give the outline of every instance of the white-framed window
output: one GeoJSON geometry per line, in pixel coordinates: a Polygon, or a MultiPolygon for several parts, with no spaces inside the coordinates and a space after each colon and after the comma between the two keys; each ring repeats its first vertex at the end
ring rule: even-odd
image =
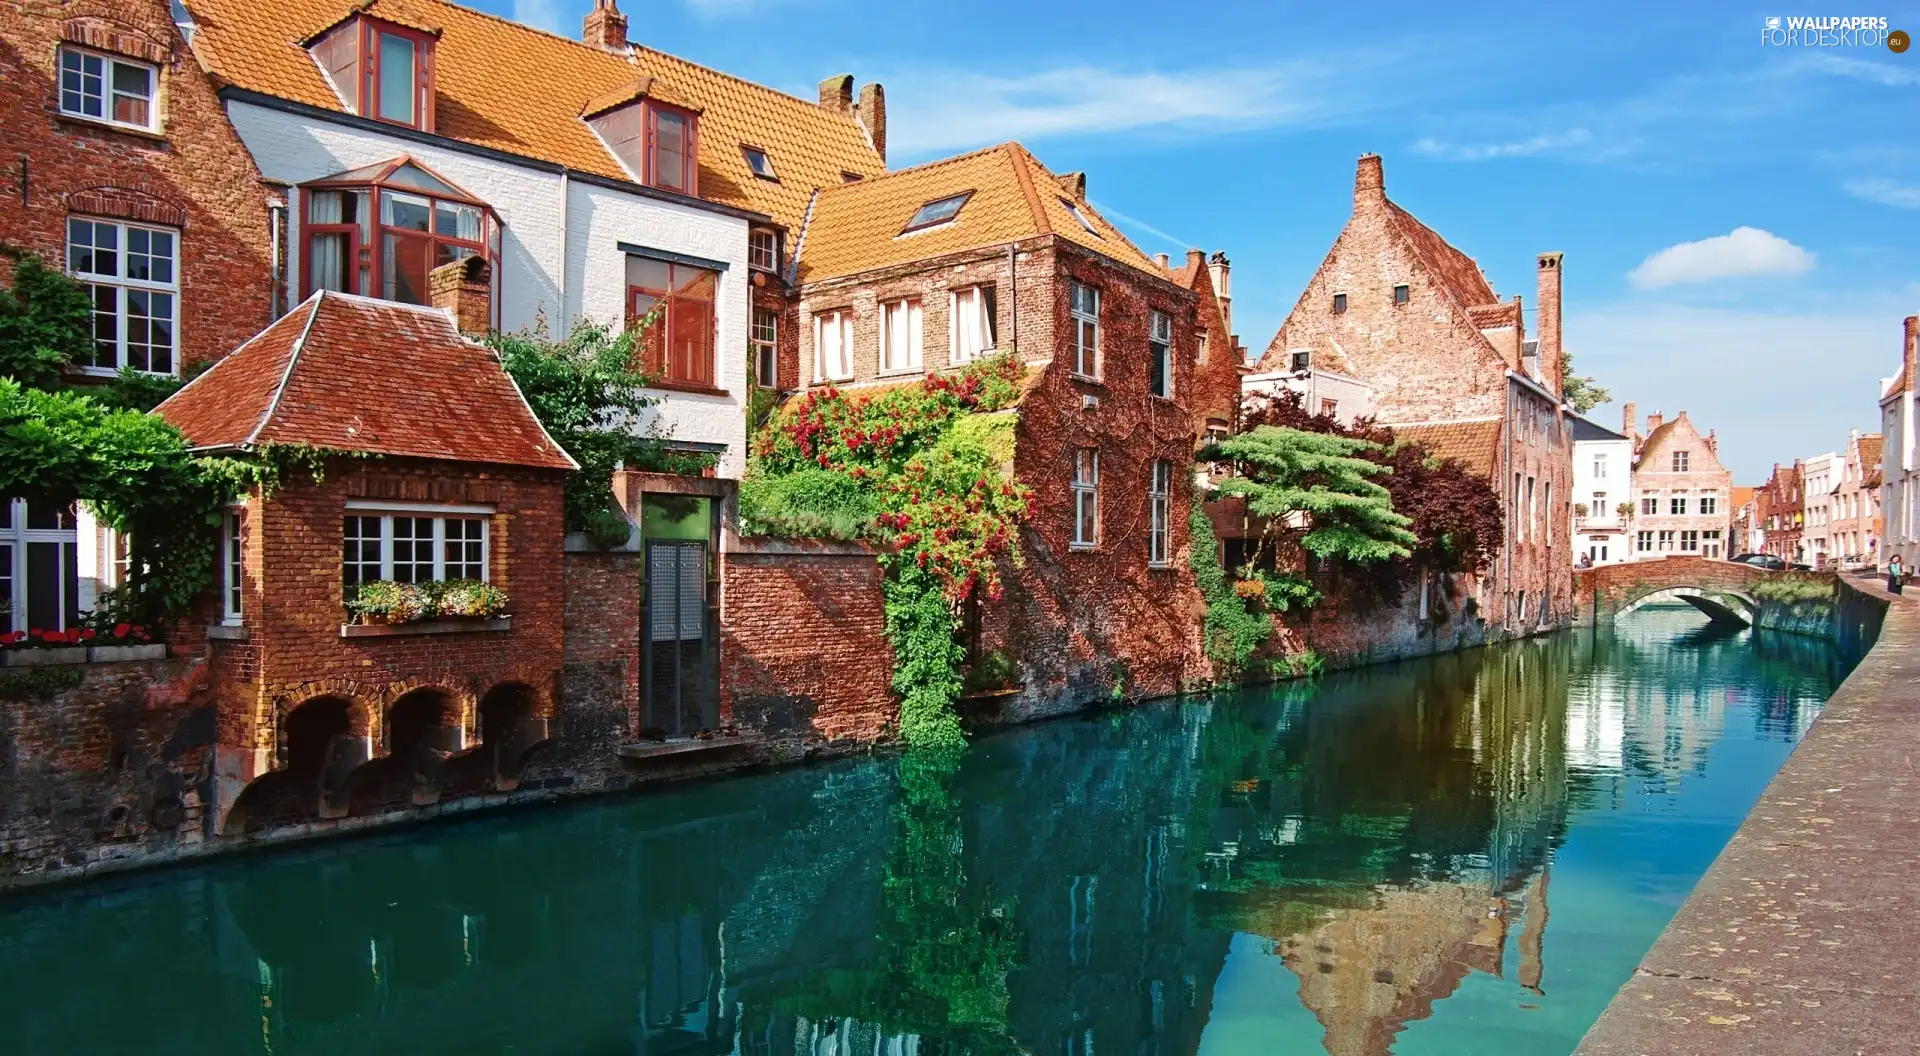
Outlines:
{"type": "Polygon", "coordinates": [[[767,229],[755,228],[750,231],[749,240],[749,264],[752,269],[770,272],[777,271],[779,262],[778,241],[778,233],[767,229]]]}
{"type": "Polygon", "coordinates": [[[1636,550],[1640,552],[1652,552],[1654,539],[1654,532],[1643,530],[1636,533],[1636,550]]]}
{"type": "Polygon", "coordinates": [[[244,613],[243,595],[244,583],[244,515],[239,508],[227,510],[222,520],[221,555],[223,623],[236,626],[242,622],[244,613]]]}
{"type": "Polygon", "coordinates": [[[1061,196],[1058,200],[1061,204],[1072,216],[1086,232],[1097,238],[1103,237],[1081,210],[1076,202],[1061,196]]]}
{"type": "Polygon", "coordinates": [[[1084,377],[1095,378],[1100,377],[1100,290],[1073,279],[1070,283],[1070,309],[1075,354],[1073,372],[1084,377]]]}
{"type": "Polygon", "coordinates": [[[1207,331],[1196,331],[1196,363],[1203,364],[1208,363],[1209,349],[1209,340],[1207,331]]]}
{"type": "Polygon", "coordinates": [[[1680,551],[1688,553],[1699,552],[1700,534],[1698,530],[1681,530],[1680,535],[1680,551]]]}
{"type": "Polygon", "coordinates": [[[1604,479],[1607,475],[1607,458],[1605,454],[1595,454],[1593,461],[1593,476],[1597,479],[1604,479]]]}
{"type": "Polygon", "coordinates": [[[992,352],[996,346],[996,291],[993,285],[983,285],[953,291],[950,296],[949,317],[949,363],[954,364],[965,363],[992,352]]]}
{"type": "Polygon", "coordinates": [[[1685,450],[1677,450],[1672,453],[1671,463],[1673,472],[1687,472],[1689,468],[1690,452],[1685,450]]]}
{"type": "Polygon", "coordinates": [[[755,381],[761,388],[778,388],[777,357],[778,316],[776,312],[763,308],[755,308],[753,312],[750,338],[753,351],[755,381]]]}
{"type": "Polygon", "coordinates": [[[847,310],[839,310],[814,316],[815,338],[815,381],[842,381],[853,379],[853,314],[847,310]]]}
{"type": "Polygon", "coordinates": [[[1171,399],[1173,389],[1172,327],[1170,315],[1157,310],[1149,310],[1150,394],[1171,399]]]}
{"type": "Polygon", "coordinates": [[[490,580],[490,509],[483,507],[445,507],[438,509],[410,509],[369,502],[349,503],[343,524],[342,585],[348,597],[362,583],[384,580],[415,583],[467,579],[490,580]]]}
{"type": "Polygon", "coordinates": [[[1320,416],[1332,418],[1337,417],[1339,406],[1337,399],[1322,397],[1319,402],[1318,412],[1320,416]]]}
{"type": "Polygon", "coordinates": [[[1662,530],[1657,533],[1659,552],[1671,552],[1674,548],[1676,531],[1672,530],[1662,530]]]}
{"type": "Polygon", "coordinates": [[[1686,515],[1688,507],[1688,499],[1684,496],[1671,496],[1669,503],[1669,511],[1671,515],[1686,515]]]}
{"type": "Polygon", "coordinates": [[[917,297],[882,303],[881,368],[883,372],[903,372],[923,369],[923,322],[922,303],[917,297]]]}
{"type": "Polygon", "coordinates": [[[59,48],[60,86],[59,109],[62,114],[143,131],[157,131],[159,111],[156,101],[158,76],[155,66],[125,58],[110,56],[66,45],[59,48]]]}
{"type": "Polygon", "coordinates": [[[1717,513],[1717,494],[1703,494],[1699,501],[1699,513],[1703,515],[1711,515],[1717,513]]]}
{"type": "Polygon", "coordinates": [[[92,303],[92,324],[95,350],[90,362],[79,364],[95,373],[114,373],[124,366],[147,373],[172,374],[176,369],[179,302],[178,233],[172,230],[85,217],[70,217],[67,222],[67,271],[84,285],[92,303]]]}
{"type": "Polygon", "coordinates": [[[78,540],[74,507],[35,500],[0,498],[0,599],[7,607],[0,619],[6,630],[63,630],[76,625],[79,612],[79,589],[78,540]]]}
{"type": "MultiPolygon", "coordinates": [[[[1701,534],[1701,545],[1703,556],[1710,558],[1718,558],[1722,556],[1722,532],[1718,530],[1707,530],[1701,534]]],[[[1857,551],[1859,539],[1857,532],[1855,537],[1855,546],[1857,551]]]]}
{"type": "Polygon", "coordinates": [[[1167,567],[1170,561],[1170,499],[1173,468],[1171,461],[1162,459],[1152,462],[1149,495],[1150,519],[1148,543],[1148,563],[1150,567],[1161,568],[1167,567]]]}
{"type": "Polygon", "coordinates": [[[1657,497],[1647,496],[1643,496],[1641,500],[1641,509],[1640,511],[1642,515],[1658,515],[1658,501],[1657,497]]]}
{"type": "Polygon", "coordinates": [[[1097,449],[1081,448],[1074,451],[1074,468],[1071,486],[1074,515],[1071,545],[1076,548],[1091,548],[1098,545],[1099,537],[1099,453],[1097,449]]]}

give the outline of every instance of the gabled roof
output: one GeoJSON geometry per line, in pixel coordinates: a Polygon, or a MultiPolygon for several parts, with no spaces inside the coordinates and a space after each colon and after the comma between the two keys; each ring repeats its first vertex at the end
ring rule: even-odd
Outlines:
{"type": "Polygon", "coordinates": [[[1085,202],[1073,200],[1057,178],[1019,143],[1009,143],[822,190],[805,228],[798,275],[801,283],[817,282],[961,251],[997,245],[1050,233],[1163,280],[1169,275],[1085,202]],[[969,192],[970,196],[951,221],[910,232],[903,231],[921,205],[969,192]]]}
{"type": "Polygon", "coordinates": [[[296,43],[359,12],[412,27],[436,30],[437,135],[622,181],[630,177],[581,117],[584,108],[650,79],[645,93],[701,112],[698,155],[702,198],[767,215],[796,230],[814,188],[840,184],[844,172],[870,177],[886,170],[855,117],[641,46],[621,55],[440,0],[281,0],[266,6],[251,0],[184,0],[198,24],[190,46],[202,65],[229,86],[333,111],[346,109],[310,55],[296,43]],[[754,176],[740,152],[743,142],[767,151],[780,177],[779,183],[754,176]]]}
{"type": "Polygon", "coordinates": [[[1882,434],[1863,434],[1858,439],[1859,458],[1863,469],[1878,470],[1882,465],[1884,446],[1884,438],[1882,434]]]}
{"type": "Polygon", "coordinates": [[[547,433],[490,349],[462,337],[445,311],[322,291],[315,295],[211,367],[160,405],[154,412],[181,430],[194,449],[255,449],[270,444],[302,444],[329,450],[567,470],[579,467],[547,433]]]}
{"type": "Polygon", "coordinates": [[[1754,487],[1733,486],[1730,492],[1730,504],[1732,509],[1736,511],[1753,501],[1759,489],[1754,487]]]}
{"type": "Polygon", "coordinates": [[[1628,437],[1604,428],[1582,417],[1570,414],[1567,419],[1571,436],[1574,441],[1626,441],[1628,437]]]}
{"type": "Polygon", "coordinates": [[[1400,441],[1421,443],[1437,458],[1458,460],[1476,475],[1491,479],[1495,472],[1502,422],[1499,417],[1479,418],[1397,424],[1385,423],[1400,441]]]}
{"type": "Polygon", "coordinates": [[[1492,304],[1498,300],[1477,263],[1456,248],[1401,207],[1389,200],[1387,206],[1392,226],[1409,240],[1422,266],[1449,295],[1463,308],[1492,304]]]}

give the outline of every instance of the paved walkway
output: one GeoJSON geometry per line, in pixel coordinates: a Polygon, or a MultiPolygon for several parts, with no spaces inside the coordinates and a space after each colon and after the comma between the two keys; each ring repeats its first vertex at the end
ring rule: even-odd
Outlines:
{"type": "Polygon", "coordinates": [[[1578,1052],[1582,1056],[1680,1056],[1684,1054],[1909,1054],[1920,1052],[1920,770],[1920,595],[1890,598],[1879,584],[1848,578],[1851,587],[1892,602],[1877,645],[1848,678],[1636,971],[1586,1036],[1578,1052]]]}

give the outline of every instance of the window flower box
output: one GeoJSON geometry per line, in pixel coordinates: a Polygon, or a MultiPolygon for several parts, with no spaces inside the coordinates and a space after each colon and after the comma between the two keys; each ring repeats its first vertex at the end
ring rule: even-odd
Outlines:
{"type": "Polygon", "coordinates": [[[140,644],[92,646],[86,649],[88,663],[109,663],[143,661],[165,659],[167,655],[167,647],[161,643],[146,643],[140,644]]]}
{"type": "Polygon", "coordinates": [[[496,621],[506,616],[507,598],[503,592],[481,581],[466,580],[420,583],[404,583],[384,580],[361,584],[346,606],[354,624],[364,626],[405,626],[427,622],[478,624],[496,621]]]}
{"type": "Polygon", "coordinates": [[[9,650],[4,654],[5,666],[12,667],[82,664],[88,662],[88,648],[84,646],[65,646],[9,650]]]}

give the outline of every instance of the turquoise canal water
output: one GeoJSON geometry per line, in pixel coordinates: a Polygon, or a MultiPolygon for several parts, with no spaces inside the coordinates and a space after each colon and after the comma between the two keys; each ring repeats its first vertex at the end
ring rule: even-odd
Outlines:
{"type": "Polygon", "coordinates": [[[1567,1053],[1606,1005],[1815,716],[1848,665],[1821,641],[1709,629],[1693,610],[1646,610],[1603,635],[1582,632],[1239,694],[1048,724],[982,738],[955,767],[873,757],[150,875],[0,907],[0,1049],[10,1053],[749,1054],[831,1056],[982,1054],[1567,1053]]]}

